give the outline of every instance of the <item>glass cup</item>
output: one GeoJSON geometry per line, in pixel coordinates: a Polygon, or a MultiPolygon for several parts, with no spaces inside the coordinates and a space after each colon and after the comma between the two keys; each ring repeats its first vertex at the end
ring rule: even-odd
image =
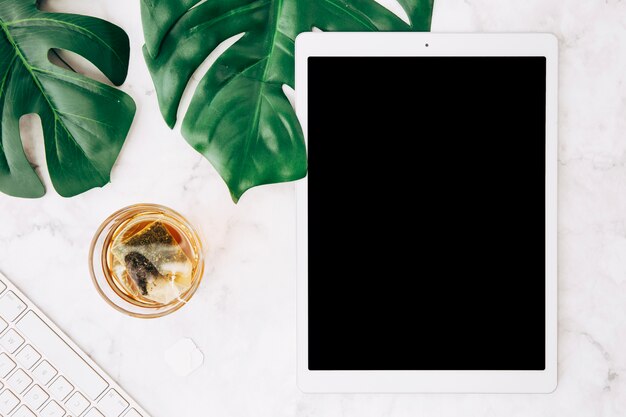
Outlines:
{"type": "Polygon", "coordinates": [[[119,210],[104,221],[94,236],[89,253],[89,262],[90,272],[96,289],[107,303],[119,311],[134,317],[143,318],[155,318],[164,316],[178,310],[188,302],[196,291],[202,279],[204,271],[204,261],[202,244],[197,232],[182,215],[164,206],[149,204],[138,204],[119,210]]]}

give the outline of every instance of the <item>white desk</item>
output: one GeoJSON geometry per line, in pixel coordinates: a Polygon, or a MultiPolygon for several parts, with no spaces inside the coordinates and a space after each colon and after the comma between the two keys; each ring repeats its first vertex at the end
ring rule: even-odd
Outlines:
{"type": "MultiPolygon", "coordinates": [[[[437,31],[549,31],[558,34],[561,43],[560,248],[560,386],[553,395],[302,395],[295,386],[295,328],[294,197],[292,184],[260,188],[247,193],[238,206],[234,206],[222,181],[208,163],[175,132],[169,132],[159,115],[153,87],[141,55],[142,36],[138,1],[118,0],[53,0],[55,10],[93,14],[115,21],[130,33],[132,48],[130,76],[124,87],[138,102],[138,116],[108,187],[68,200],[58,197],[50,186],[46,198],[34,201],[19,200],[0,195],[0,268],[88,353],[156,417],[186,416],[255,417],[509,416],[622,416],[626,414],[626,25],[626,3],[617,1],[535,0],[524,2],[509,0],[436,0],[433,29],[437,31]],[[115,209],[136,202],[164,203],[186,214],[203,232],[209,251],[206,279],[190,305],[170,317],[153,321],[128,318],[110,309],[94,291],[87,270],[87,250],[93,233],[100,222],[115,209]],[[187,378],[176,377],[162,361],[164,350],[183,337],[192,337],[205,354],[205,366],[187,378]]],[[[26,137],[27,142],[41,144],[36,131],[26,137]]],[[[43,161],[41,145],[34,152],[37,161],[43,161]]]]}

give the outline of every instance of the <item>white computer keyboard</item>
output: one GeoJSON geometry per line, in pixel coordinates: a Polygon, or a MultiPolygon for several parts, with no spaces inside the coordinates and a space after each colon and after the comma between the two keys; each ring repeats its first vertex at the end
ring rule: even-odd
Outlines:
{"type": "Polygon", "coordinates": [[[4,275],[0,274],[0,417],[150,417],[104,372],[13,285],[4,275]]]}

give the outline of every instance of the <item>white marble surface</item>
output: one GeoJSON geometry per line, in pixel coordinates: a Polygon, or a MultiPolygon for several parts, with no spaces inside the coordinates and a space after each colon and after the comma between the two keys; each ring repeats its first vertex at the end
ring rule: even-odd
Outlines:
{"type": "MultiPolygon", "coordinates": [[[[295,386],[295,266],[294,193],[292,184],[263,187],[247,193],[238,206],[233,205],[224,185],[211,166],[163,123],[158,112],[154,90],[141,55],[142,35],[137,0],[47,0],[47,8],[106,17],[128,30],[133,48],[129,78],[124,87],[138,102],[138,115],[109,185],[70,200],[57,196],[50,186],[46,198],[29,202],[0,195],[0,268],[155,417],[186,416],[257,417],[508,416],[626,416],[626,132],[626,2],[615,0],[436,0],[433,31],[553,31],[561,40],[559,243],[560,290],[559,325],[559,389],[551,395],[303,395],[295,386]],[[102,219],[118,208],[136,202],[163,203],[185,213],[201,230],[208,247],[208,269],[203,285],[189,306],[167,318],[151,321],[128,318],[111,310],[95,293],[87,272],[87,250],[93,233],[102,219]],[[205,364],[189,377],[177,377],[163,362],[163,351],[185,336],[193,339],[205,354],[205,364]]],[[[32,159],[38,163],[47,182],[39,132],[32,120],[24,122],[25,138],[32,159]]]]}

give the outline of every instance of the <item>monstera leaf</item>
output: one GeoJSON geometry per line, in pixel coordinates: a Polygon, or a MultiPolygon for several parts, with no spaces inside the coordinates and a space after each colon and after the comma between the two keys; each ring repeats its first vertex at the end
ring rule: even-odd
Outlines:
{"type": "Polygon", "coordinates": [[[0,0],[0,191],[13,196],[36,198],[45,194],[44,186],[27,159],[20,139],[19,118],[26,114],[35,113],[39,115],[43,128],[47,165],[53,185],[60,195],[69,197],[108,183],[111,169],[120,151],[134,117],[135,105],[132,99],[120,91],[50,62],[49,53],[59,50],[68,50],[83,56],[96,66],[116,85],[123,83],[127,75],[129,56],[129,39],[121,28],[100,19],[77,15],[43,12],[38,9],[36,0],[0,0]]]}
{"type": "Polygon", "coordinates": [[[144,54],[155,84],[162,113],[170,128],[175,124],[177,111],[184,91],[193,73],[221,42],[240,33],[245,34],[218,58],[201,81],[195,93],[182,125],[182,132],[187,141],[213,164],[227,183],[235,201],[248,189],[257,185],[298,179],[306,175],[307,163],[303,134],[293,109],[282,90],[283,84],[294,86],[294,39],[299,33],[316,27],[325,31],[426,31],[430,28],[433,0],[398,0],[410,19],[409,25],[373,0],[142,0],[141,6],[146,42],[144,54]]]}

